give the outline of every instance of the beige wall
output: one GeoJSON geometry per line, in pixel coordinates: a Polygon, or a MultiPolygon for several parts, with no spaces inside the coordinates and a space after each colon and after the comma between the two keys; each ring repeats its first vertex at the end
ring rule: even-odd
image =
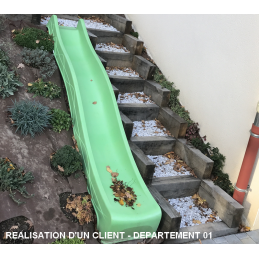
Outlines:
{"type": "MultiPolygon", "coordinates": [[[[217,146],[226,157],[226,164],[224,170],[229,175],[232,182],[236,183],[242,161],[249,137],[249,132],[255,116],[256,105],[259,100],[259,15],[144,15],[128,14],[127,18],[132,20],[134,28],[138,32],[156,63],[169,80],[174,82],[176,87],[181,90],[180,100],[190,113],[193,120],[199,122],[202,135],[207,135],[207,139],[213,146],[217,146]]],[[[255,169],[251,186],[251,190],[244,204],[246,210],[247,222],[251,227],[259,228],[259,211],[259,163],[255,169]]]]}

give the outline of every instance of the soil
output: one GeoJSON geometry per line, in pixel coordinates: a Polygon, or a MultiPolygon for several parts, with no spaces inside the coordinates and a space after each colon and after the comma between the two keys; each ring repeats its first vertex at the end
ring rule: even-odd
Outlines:
{"type": "MultiPolygon", "coordinates": [[[[72,135],[72,128],[68,131],[63,130],[59,133],[53,131],[49,128],[45,129],[43,133],[32,138],[31,136],[22,136],[19,132],[15,133],[15,128],[11,126],[11,122],[8,118],[7,108],[13,105],[13,101],[17,101],[26,99],[40,101],[42,104],[51,108],[67,110],[63,91],[61,98],[53,100],[39,96],[33,98],[33,94],[27,93],[26,88],[27,84],[38,79],[38,69],[31,68],[27,66],[17,69],[18,64],[23,63],[21,55],[22,48],[14,43],[11,37],[11,30],[20,28],[24,26],[34,27],[46,30],[46,26],[38,26],[22,21],[13,21],[7,20],[7,27],[0,35],[0,46],[9,56],[11,64],[9,68],[15,70],[24,86],[19,88],[15,94],[5,99],[0,98],[0,157],[9,157],[11,161],[27,171],[31,171],[34,177],[33,183],[26,183],[25,187],[30,194],[35,194],[32,198],[26,199],[26,203],[19,206],[9,197],[8,192],[0,192],[0,225],[7,220],[21,215],[33,221],[35,232],[65,232],[66,236],[70,232],[81,232],[82,228],[79,224],[72,222],[65,216],[60,208],[59,199],[59,194],[65,192],[79,193],[86,190],[86,182],[84,177],[75,180],[73,176],[67,179],[65,179],[51,169],[50,165],[49,156],[53,151],[57,150],[65,145],[73,146],[72,135]]],[[[47,80],[59,85],[65,91],[59,70],[56,70],[53,76],[47,80]]],[[[34,239],[34,243],[52,243],[54,239],[47,238],[45,239],[34,239]]],[[[23,197],[17,192],[16,197],[23,200],[23,197]]],[[[88,239],[88,243],[93,241],[88,239]]]]}
{"type": "Polygon", "coordinates": [[[22,238],[15,239],[5,238],[5,232],[14,232],[21,233],[25,237],[29,237],[31,232],[32,234],[34,231],[34,226],[31,220],[23,216],[19,216],[4,221],[0,223],[0,240],[2,244],[32,244],[33,242],[33,238],[26,238],[22,239],[22,238]]]}

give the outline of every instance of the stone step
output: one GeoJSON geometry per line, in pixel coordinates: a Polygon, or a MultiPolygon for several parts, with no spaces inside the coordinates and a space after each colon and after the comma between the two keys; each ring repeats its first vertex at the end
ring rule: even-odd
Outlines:
{"type": "Polygon", "coordinates": [[[159,111],[159,106],[158,106],[155,104],[135,103],[118,103],[118,106],[121,112],[122,111],[130,120],[134,121],[149,120],[153,120],[158,117],[159,111]]]}
{"type": "Polygon", "coordinates": [[[104,51],[96,50],[96,53],[100,56],[107,61],[107,65],[108,67],[112,66],[121,67],[130,67],[132,66],[133,58],[134,55],[130,53],[122,53],[118,52],[104,51]]]}
{"type": "Polygon", "coordinates": [[[133,77],[117,76],[113,76],[109,75],[109,78],[112,84],[117,88],[118,88],[119,92],[123,93],[142,92],[144,91],[145,80],[139,77],[133,77]]]}
{"type": "Polygon", "coordinates": [[[116,44],[122,44],[123,37],[123,33],[116,31],[101,30],[99,29],[87,28],[87,31],[89,31],[96,36],[97,36],[97,40],[96,43],[110,43],[112,42],[116,44]]]}
{"type": "Polygon", "coordinates": [[[141,137],[135,136],[137,137],[131,137],[131,142],[132,142],[136,145],[143,151],[145,155],[164,155],[164,154],[173,150],[176,140],[175,138],[168,136],[155,136],[145,137],[141,137]]]}
{"type": "Polygon", "coordinates": [[[179,198],[184,197],[191,196],[198,192],[201,182],[201,180],[192,176],[187,175],[181,175],[183,176],[178,176],[164,177],[154,178],[151,185],[155,188],[166,198],[179,198]]]}

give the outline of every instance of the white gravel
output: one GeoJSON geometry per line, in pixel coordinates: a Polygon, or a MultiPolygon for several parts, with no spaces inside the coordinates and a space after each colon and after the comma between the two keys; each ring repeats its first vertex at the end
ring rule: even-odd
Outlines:
{"type": "MultiPolygon", "coordinates": [[[[201,209],[197,206],[195,204],[191,196],[188,197],[172,199],[168,200],[171,205],[179,212],[182,217],[180,228],[184,227],[189,226],[199,225],[199,223],[194,223],[193,220],[197,220],[201,222],[201,224],[207,223],[206,222],[209,218],[210,220],[210,215],[214,212],[209,208],[201,208],[201,209]]],[[[215,216],[216,219],[212,222],[218,222],[223,221],[217,216],[215,216]]]]}
{"type": "Polygon", "coordinates": [[[155,164],[156,165],[154,175],[152,176],[157,177],[165,177],[183,175],[191,175],[191,173],[184,168],[179,172],[174,170],[174,166],[176,161],[175,159],[170,159],[162,155],[155,156],[147,155],[147,157],[151,159],[155,164]]]}
{"type": "Polygon", "coordinates": [[[131,93],[119,93],[117,103],[144,103],[149,104],[154,103],[150,98],[150,97],[144,94],[144,92],[135,92],[131,93]]]}
{"type": "Polygon", "coordinates": [[[98,43],[100,44],[96,44],[96,46],[95,50],[104,51],[116,52],[123,53],[127,53],[131,52],[129,51],[124,47],[120,45],[116,44],[98,43]]]}
{"type": "MultiPolygon", "coordinates": [[[[105,24],[98,22],[97,22],[90,20],[84,20],[85,22],[86,28],[98,29],[102,30],[117,31],[118,31],[117,29],[110,25],[105,24]]],[[[58,24],[61,26],[73,27],[77,27],[77,23],[79,22],[73,20],[63,19],[58,18],[58,24]]],[[[42,18],[41,23],[42,25],[46,25],[48,22],[50,18],[51,17],[44,17],[46,18],[42,18]]]]}
{"type": "Polygon", "coordinates": [[[165,128],[162,129],[158,128],[155,120],[150,120],[148,121],[133,121],[133,128],[132,137],[137,136],[168,136],[168,135],[165,128]]]}
{"type": "Polygon", "coordinates": [[[109,75],[122,76],[139,77],[139,74],[135,71],[129,68],[118,69],[112,68],[114,69],[108,69],[107,67],[106,71],[108,74],[109,75]]]}

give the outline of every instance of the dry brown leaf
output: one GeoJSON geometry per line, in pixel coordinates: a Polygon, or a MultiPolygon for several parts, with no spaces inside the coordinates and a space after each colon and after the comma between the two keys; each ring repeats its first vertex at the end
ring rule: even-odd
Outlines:
{"type": "Polygon", "coordinates": [[[106,166],[106,170],[110,173],[114,173],[113,172],[110,168],[110,166],[106,166]]]}
{"type": "Polygon", "coordinates": [[[135,205],[139,207],[142,205],[139,203],[137,204],[135,205]]]}
{"type": "Polygon", "coordinates": [[[94,103],[93,101],[93,104],[97,104],[96,100],[94,103]]]}
{"type": "Polygon", "coordinates": [[[64,168],[58,165],[58,169],[59,171],[64,172],[64,168]]]}
{"type": "Polygon", "coordinates": [[[31,220],[27,220],[24,222],[29,224],[29,230],[33,225],[33,224],[31,220]]]}
{"type": "Polygon", "coordinates": [[[201,224],[201,221],[197,220],[192,219],[194,220],[191,221],[195,224],[201,224]]]}
{"type": "Polygon", "coordinates": [[[10,231],[17,229],[18,229],[18,226],[16,224],[14,227],[13,225],[10,229],[10,231]]]}
{"type": "Polygon", "coordinates": [[[30,83],[28,83],[28,86],[32,86],[32,84],[30,83]]]}
{"type": "Polygon", "coordinates": [[[124,204],[124,203],[123,199],[120,198],[119,202],[122,207],[124,204]]]}
{"type": "Polygon", "coordinates": [[[189,209],[192,209],[192,205],[191,206],[190,204],[189,209]]]}
{"type": "Polygon", "coordinates": [[[116,178],[116,177],[120,174],[116,172],[112,172],[111,175],[111,176],[116,178]]]}
{"type": "Polygon", "coordinates": [[[41,40],[36,40],[37,45],[40,41],[41,40]]]}
{"type": "Polygon", "coordinates": [[[14,30],[13,28],[12,33],[14,33],[15,29],[14,30]]]}
{"type": "Polygon", "coordinates": [[[12,118],[10,118],[11,122],[11,124],[14,124],[15,123],[12,118]]]}

